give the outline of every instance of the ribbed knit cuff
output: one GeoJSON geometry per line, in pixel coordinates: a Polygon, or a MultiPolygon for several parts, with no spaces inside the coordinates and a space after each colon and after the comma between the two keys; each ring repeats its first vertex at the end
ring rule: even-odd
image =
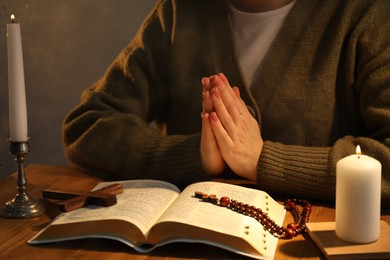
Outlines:
{"type": "Polygon", "coordinates": [[[286,145],[269,141],[265,141],[258,166],[258,177],[257,182],[259,187],[271,193],[308,198],[333,199],[335,187],[335,180],[334,173],[328,171],[328,159],[330,147],[310,147],[286,145]]]}

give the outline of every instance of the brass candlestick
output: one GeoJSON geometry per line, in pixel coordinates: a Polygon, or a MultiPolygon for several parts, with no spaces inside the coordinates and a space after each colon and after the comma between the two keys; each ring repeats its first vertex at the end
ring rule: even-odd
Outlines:
{"type": "Polygon", "coordinates": [[[15,197],[11,200],[6,202],[6,204],[0,211],[0,216],[6,218],[31,218],[36,217],[41,215],[46,211],[42,202],[36,199],[31,198],[28,194],[26,190],[26,186],[27,182],[26,177],[24,171],[24,165],[23,165],[25,156],[30,153],[30,149],[28,141],[10,141],[10,150],[11,154],[15,156],[15,160],[17,163],[18,179],[17,177],[18,192],[15,197]]]}

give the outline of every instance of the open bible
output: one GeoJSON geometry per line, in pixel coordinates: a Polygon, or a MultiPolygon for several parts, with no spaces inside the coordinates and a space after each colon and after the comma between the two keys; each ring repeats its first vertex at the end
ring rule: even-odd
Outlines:
{"type": "MultiPolygon", "coordinates": [[[[257,259],[272,259],[275,253],[278,239],[271,234],[257,221],[253,218],[233,211],[225,207],[205,202],[194,196],[196,191],[225,196],[253,205],[266,211],[276,224],[282,225],[286,212],[283,206],[274,200],[266,193],[262,191],[218,182],[201,182],[189,185],[182,192],[175,186],[166,182],[154,180],[131,180],[127,181],[115,182],[123,185],[124,190],[122,194],[117,195],[118,203],[110,207],[90,206],[66,213],[62,213],[28,242],[30,244],[38,244],[86,238],[102,238],[118,240],[128,245],[139,252],[149,252],[155,247],[174,242],[185,242],[204,243],[257,259]]],[[[98,189],[104,187],[114,182],[103,182],[94,188],[98,189]]]]}

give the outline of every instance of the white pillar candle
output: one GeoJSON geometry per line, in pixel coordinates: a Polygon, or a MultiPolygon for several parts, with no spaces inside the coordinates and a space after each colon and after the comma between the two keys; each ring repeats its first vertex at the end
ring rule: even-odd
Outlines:
{"type": "Polygon", "coordinates": [[[371,157],[360,154],[360,147],[358,146],[355,154],[346,157],[337,162],[336,183],[336,234],[339,238],[348,242],[357,243],[368,243],[376,241],[379,237],[380,233],[380,211],[381,189],[381,166],[380,162],[371,157]]]}
{"type": "Polygon", "coordinates": [[[26,102],[25,85],[23,61],[21,36],[20,25],[19,23],[15,23],[15,16],[11,14],[11,23],[7,23],[7,35],[8,57],[8,66],[9,100],[9,121],[10,141],[27,141],[27,113],[26,102]]]}

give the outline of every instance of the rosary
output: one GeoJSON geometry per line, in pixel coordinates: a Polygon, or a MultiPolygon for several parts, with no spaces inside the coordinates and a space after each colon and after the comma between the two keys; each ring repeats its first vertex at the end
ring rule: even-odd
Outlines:
{"type": "Polygon", "coordinates": [[[214,195],[209,195],[202,192],[196,191],[195,193],[195,197],[201,199],[205,202],[208,202],[228,208],[241,214],[249,216],[254,218],[264,226],[272,235],[286,239],[290,239],[304,232],[306,228],[305,224],[309,221],[309,217],[311,212],[311,204],[305,200],[297,199],[287,199],[284,203],[285,209],[291,213],[294,219],[294,223],[290,223],[285,227],[277,225],[274,220],[270,219],[267,212],[265,212],[261,209],[251,205],[231,199],[225,196],[219,199],[214,195]],[[302,211],[301,213],[298,206],[302,206],[302,211]]]}

